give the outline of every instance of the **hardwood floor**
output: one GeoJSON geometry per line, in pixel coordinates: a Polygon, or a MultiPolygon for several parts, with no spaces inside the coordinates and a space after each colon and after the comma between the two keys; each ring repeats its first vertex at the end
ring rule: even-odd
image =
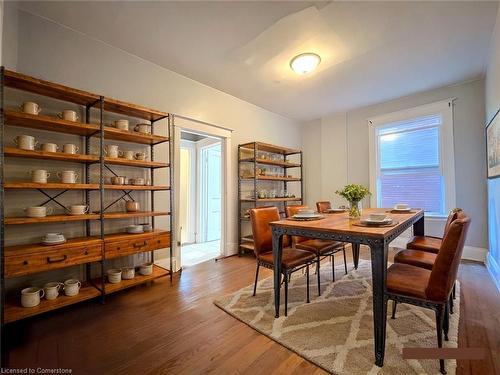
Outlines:
{"type": "MultiPolygon", "coordinates": [[[[92,301],[17,323],[8,326],[9,367],[71,368],[74,374],[194,374],[208,373],[229,374],[324,374],[322,370],[223,312],[212,303],[214,297],[229,293],[252,283],[255,270],[255,260],[249,256],[240,258],[233,257],[217,262],[210,261],[184,270],[181,277],[176,277],[173,286],[165,279],[148,286],[141,286],[109,296],[105,305],[92,301]]],[[[459,346],[488,347],[488,357],[482,361],[459,361],[457,374],[500,374],[500,296],[483,265],[475,263],[462,263],[459,276],[462,284],[462,296],[459,346]]],[[[369,259],[368,250],[362,249],[361,258],[369,259]]],[[[261,270],[261,278],[272,275],[270,271],[261,270]]]]}

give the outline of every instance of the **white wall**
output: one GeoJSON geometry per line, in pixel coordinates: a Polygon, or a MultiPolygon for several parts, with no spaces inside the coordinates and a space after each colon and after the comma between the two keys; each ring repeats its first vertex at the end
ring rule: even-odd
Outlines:
{"type": "MultiPolygon", "coordinates": [[[[300,124],[197,82],[67,28],[17,9],[15,3],[5,3],[5,10],[3,42],[3,60],[7,68],[26,74],[126,101],[136,103],[224,127],[234,129],[230,154],[232,165],[236,166],[237,144],[255,140],[297,148],[301,147],[301,131],[300,124]]],[[[229,252],[236,250],[238,224],[236,206],[231,204],[231,224],[228,242],[229,252]]],[[[13,230],[7,240],[13,242],[26,242],[27,238],[18,235],[29,231],[24,228],[22,232],[13,230]]],[[[19,173],[13,170],[27,169],[32,162],[15,161],[11,166],[10,173],[19,173]]],[[[40,201],[39,197],[31,196],[27,199],[20,196],[13,203],[25,205],[40,201]]],[[[55,113],[63,104],[46,104],[44,113],[55,113]]],[[[43,229],[37,228],[28,233],[30,237],[37,238],[43,229]]],[[[65,138],[60,135],[52,135],[50,139],[61,144],[65,138]]],[[[167,152],[164,147],[158,156],[158,161],[165,160],[167,152]]],[[[168,208],[167,199],[159,203],[158,209],[168,208]]],[[[230,202],[236,201],[236,188],[229,197],[230,202]]],[[[66,224],[65,230],[71,231],[72,224],[66,224]]]]}
{"type": "MultiPolygon", "coordinates": [[[[489,239],[489,252],[487,262],[488,267],[500,291],[500,178],[488,180],[488,217],[489,239]]],[[[489,64],[488,63],[486,78],[486,117],[488,123],[500,107],[500,9],[499,9],[492,41],[489,64]]]]}
{"type": "MultiPolygon", "coordinates": [[[[335,201],[334,191],[348,183],[359,183],[369,187],[368,118],[449,98],[456,97],[454,108],[454,136],[455,152],[456,206],[462,208],[472,216],[472,222],[467,241],[469,246],[487,249],[486,216],[485,150],[484,129],[484,80],[476,80],[421,93],[366,107],[355,109],[346,113],[339,113],[323,118],[312,123],[316,134],[320,135],[316,140],[310,139],[304,147],[305,155],[318,150],[311,150],[310,145],[314,147],[321,145],[322,161],[321,176],[322,180],[321,199],[329,199],[335,201]]],[[[442,223],[427,220],[427,232],[442,235],[442,223]]],[[[311,124],[304,124],[303,133],[312,138],[311,124]]],[[[311,196],[307,195],[308,205],[314,204],[311,196]]],[[[313,166],[306,164],[306,170],[313,166]]],[[[317,192],[313,199],[318,199],[317,192]]],[[[309,179],[305,185],[310,186],[309,179]]],[[[369,204],[367,199],[364,204],[369,204]]]]}

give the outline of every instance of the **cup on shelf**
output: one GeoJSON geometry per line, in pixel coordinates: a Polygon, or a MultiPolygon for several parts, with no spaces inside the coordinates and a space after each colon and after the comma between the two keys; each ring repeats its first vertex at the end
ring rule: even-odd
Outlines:
{"type": "Polygon", "coordinates": [[[130,200],[126,202],[126,211],[129,212],[135,212],[139,211],[140,207],[140,206],[139,202],[130,200]]]}
{"type": "Polygon", "coordinates": [[[32,102],[24,102],[20,107],[22,111],[22,112],[34,115],[38,115],[41,111],[42,110],[40,106],[36,103],[32,102]]]}
{"type": "Polygon", "coordinates": [[[41,146],[41,150],[45,152],[57,152],[59,148],[57,144],[53,143],[43,143],[41,146]]]}
{"type": "Polygon", "coordinates": [[[137,152],[135,155],[135,159],[138,160],[146,160],[146,153],[142,152],[137,152]]]}
{"type": "Polygon", "coordinates": [[[79,280],[75,279],[69,279],[64,282],[64,292],[66,296],[74,296],[78,295],[79,292],[81,287],[81,283],[79,280]]]}
{"type": "Polygon", "coordinates": [[[79,151],[79,147],[73,144],[64,144],[63,147],[63,153],[72,154],[77,154],[79,151]]]}
{"type": "Polygon", "coordinates": [[[40,218],[45,217],[53,212],[53,208],[52,207],[40,206],[32,206],[24,209],[25,212],[27,217],[36,218],[40,218]]]}
{"type": "Polygon", "coordinates": [[[63,120],[75,122],[79,120],[79,118],[76,111],[72,110],[64,110],[56,115],[58,117],[63,120]]]}
{"type": "Polygon", "coordinates": [[[72,184],[76,182],[78,178],[78,174],[74,171],[70,170],[65,170],[67,171],[57,172],[58,179],[59,178],[60,179],[62,183],[72,184]]]}
{"type": "Polygon", "coordinates": [[[114,284],[119,283],[121,282],[122,276],[122,270],[120,269],[111,269],[107,270],[107,277],[109,282],[114,284]]]}
{"type": "Polygon", "coordinates": [[[59,282],[50,282],[45,284],[43,289],[45,293],[45,298],[48,300],[52,300],[56,299],[59,295],[59,293],[60,289],[65,285],[59,282]]]}
{"type": "Polygon", "coordinates": [[[141,225],[143,227],[143,231],[146,232],[151,232],[152,230],[152,225],[148,223],[142,223],[138,225],[141,225]]]}
{"type": "Polygon", "coordinates": [[[121,278],[124,280],[129,280],[134,278],[135,276],[135,268],[133,267],[124,267],[120,270],[122,271],[121,278]]]}
{"type": "Polygon", "coordinates": [[[71,205],[68,210],[70,215],[83,215],[88,213],[89,211],[89,206],[87,205],[71,205]]]}
{"type": "Polygon", "coordinates": [[[15,138],[14,137],[14,142],[19,149],[28,150],[35,150],[35,147],[38,143],[35,138],[35,137],[28,135],[20,135],[15,138]]]}
{"type": "Polygon", "coordinates": [[[39,169],[41,170],[33,170],[28,173],[31,175],[32,182],[37,183],[47,183],[50,176],[50,173],[45,170],[39,169]]]}
{"type": "Polygon", "coordinates": [[[122,176],[112,176],[111,179],[111,184],[114,185],[124,185],[126,177],[122,176]]]}
{"type": "Polygon", "coordinates": [[[40,304],[41,298],[43,298],[45,294],[44,290],[40,288],[36,287],[30,287],[23,289],[21,292],[21,304],[22,306],[27,308],[32,307],[34,307],[40,304]]]}
{"type": "Polygon", "coordinates": [[[107,156],[113,158],[117,158],[122,154],[124,154],[120,151],[119,150],[119,146],[117,145],[107,145],[104,150],[107,156]]]}
{"type": "Polygon", "coordinates": [[[135,178],[132,183],[133,185],[137,185],[141,186],[145,184],[145,179],[140,177],[139,178],[135,178]]]}
{"type": "Polygon", "coordinates": [[[153,271],[153,263],[144,263],[140,265],[139,269],[139,273],[142,275],[151,275],[153,271]]]}
{"type": "Polygon", "coordinates": [[[128,131],[129,129],[129,121],[125,119],[121,119],[114,121],[114,126],[115,128],[120,130],[124,130],[128,131]]]}
{"type": "Polygon", "coordinates": [[[135,156],[135,152],[130,150],[126,151],[123,152],[123,157],[128,160],[133,160],[135,156]]]}
{"type": "Polygon", "coordinates": [[[139,123],[141,124],[137,124],[134,128],[134,131],[140,133],[147,134],[151,134],[151,124],[143,123],[139,123]]]}

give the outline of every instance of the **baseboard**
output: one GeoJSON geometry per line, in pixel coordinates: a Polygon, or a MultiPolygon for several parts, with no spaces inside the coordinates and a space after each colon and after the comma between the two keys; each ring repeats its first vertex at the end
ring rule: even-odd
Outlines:
{"type": "Polygon", "coordinates": [[[486,264],[486,266],[499,292],[500,292],[500,266],[497,262],[491,255],[491,253],[488,253],[486,264]]]}

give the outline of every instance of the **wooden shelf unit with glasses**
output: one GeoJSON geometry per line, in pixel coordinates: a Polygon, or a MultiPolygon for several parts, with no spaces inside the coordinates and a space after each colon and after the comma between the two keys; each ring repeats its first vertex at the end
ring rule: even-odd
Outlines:
{"type": "MultiPolygon", "coordinates": [[[[134,104],[128,103],[6,70],[2,67],[0,73],[1,106],[0,127],[0,256],[2,273],[1,286],[1,324],[9,323],[100,296],[103,301],[105,295],[162,277],[172,276],[172,242],[171,238],[172,212],[155,210],[155,192],[167,191],[170,211],[174,205],[171,191],[173,172],[171,168],[173,115],[134,104]],[[74,266],[84,267],[82,286],[78,295],[69,298],[62,293],[54,300],[42,299],[38,306],[30,308],[21,307],[19,291],[15,290],[12,296],[6,297],[5,283],[8,279],[33,275],[74,266]],[[81,190],[86,205],[90,205],[94,199],[99,209],[83,215],[73,216],[62,213],[39,218],[5,215],[5,199],[11,191],[23,192],[28,190],[41,192],[43,198],[39,205],[55,204],[67,211],[67,208],[57,198],[68,191],[81,190]],[[83,164],[84,172],[81,181],[71,184],[57,182],[39,183],[28,181],[11,181],[5,174],[5,167],[13,158],[45,160],[49,165],[53,162],[83,164]],[[79,154],[69,154],[36,150],[27,150],[5,145],[5,130],[9,127],[32,129],[49,134],[57,133],[78,136],[83,143],[85,149],[79,154]],[[30,114],[4,107],[7,88],[83,107],[85,121],[66,121],[54,116],[30,114]],[[59,224],[68,222],[82,222],[83,237],[69,238],[62,244],[48,246],[37,243],[4,246],[9,228],[25,225],[59,224]],[[166,248],[170,249],[170,268],[164,268],[155,264],[151,275],[144,276],[137,273],[134,279],[115,284],[108,283],[105,277],[107,260],[142,253],[154,264],[154,251],[166,248]],[[113,166],[148,169],[151,183],[147,185],[112,185],[104,183],[104,170],[114,174],[113,166]],[[138,144],[149,148],[149,160],[131,160],[107,157],[104,152],[104,140],[113,140],[138,144]],[[105,234],[104,221],[122,219],[149,218],[153,231],[140,234],[119,233],[105,234]],[[107,112],[126,116],[150,123],[151,134],[116,129],[104,125],[103,116],[107,112]],[[119,202],[132,194],[150,194],[149,209],[136,212],[112,212],[107,210],[119,202]],[[168,162],[155,161],[154,146],[168,142],[168,162]],[[159,216],[170,216],[170,222],[168,230],[155,228],[155,218],[159,216]],[[155,170],[169,168],[167,180],[155,185],[155,170]],[[154,134],[154,124],[162,119],[166,124],[166,136],[154,134]],[[120,192],[120,198],[108,203],[106,191],[120,192]],[[91,154],[91,140],[98,144],[98,155],[91,154]],[[97,181],[91,181],[91,168],[97,168],[94,174],[97,181]]],[[[61,102],[53,102],[60,109],[61,102]]]]}
{"type": "Polygon", "coordinates": [[[287,204],[302,204],[303,200],[302,159],[302,150],[295,149],[259,142],[251,142],[238,145],[238,203],[239,223],[238,227],[239,251],[240,255],[248,251],[253,251],[253,242],[247,209],[262,206],[277,205],[280,210],[280,214],[284,216],[287,204]],[[298,184],[299,187],[294,190],[294,194],[291,193],[288,184],[298,184]],[[261,187],[271,185],[272,188],[268,190],[261,187]],[[289,172],[294,170],[299,172],[289,172]]]}

